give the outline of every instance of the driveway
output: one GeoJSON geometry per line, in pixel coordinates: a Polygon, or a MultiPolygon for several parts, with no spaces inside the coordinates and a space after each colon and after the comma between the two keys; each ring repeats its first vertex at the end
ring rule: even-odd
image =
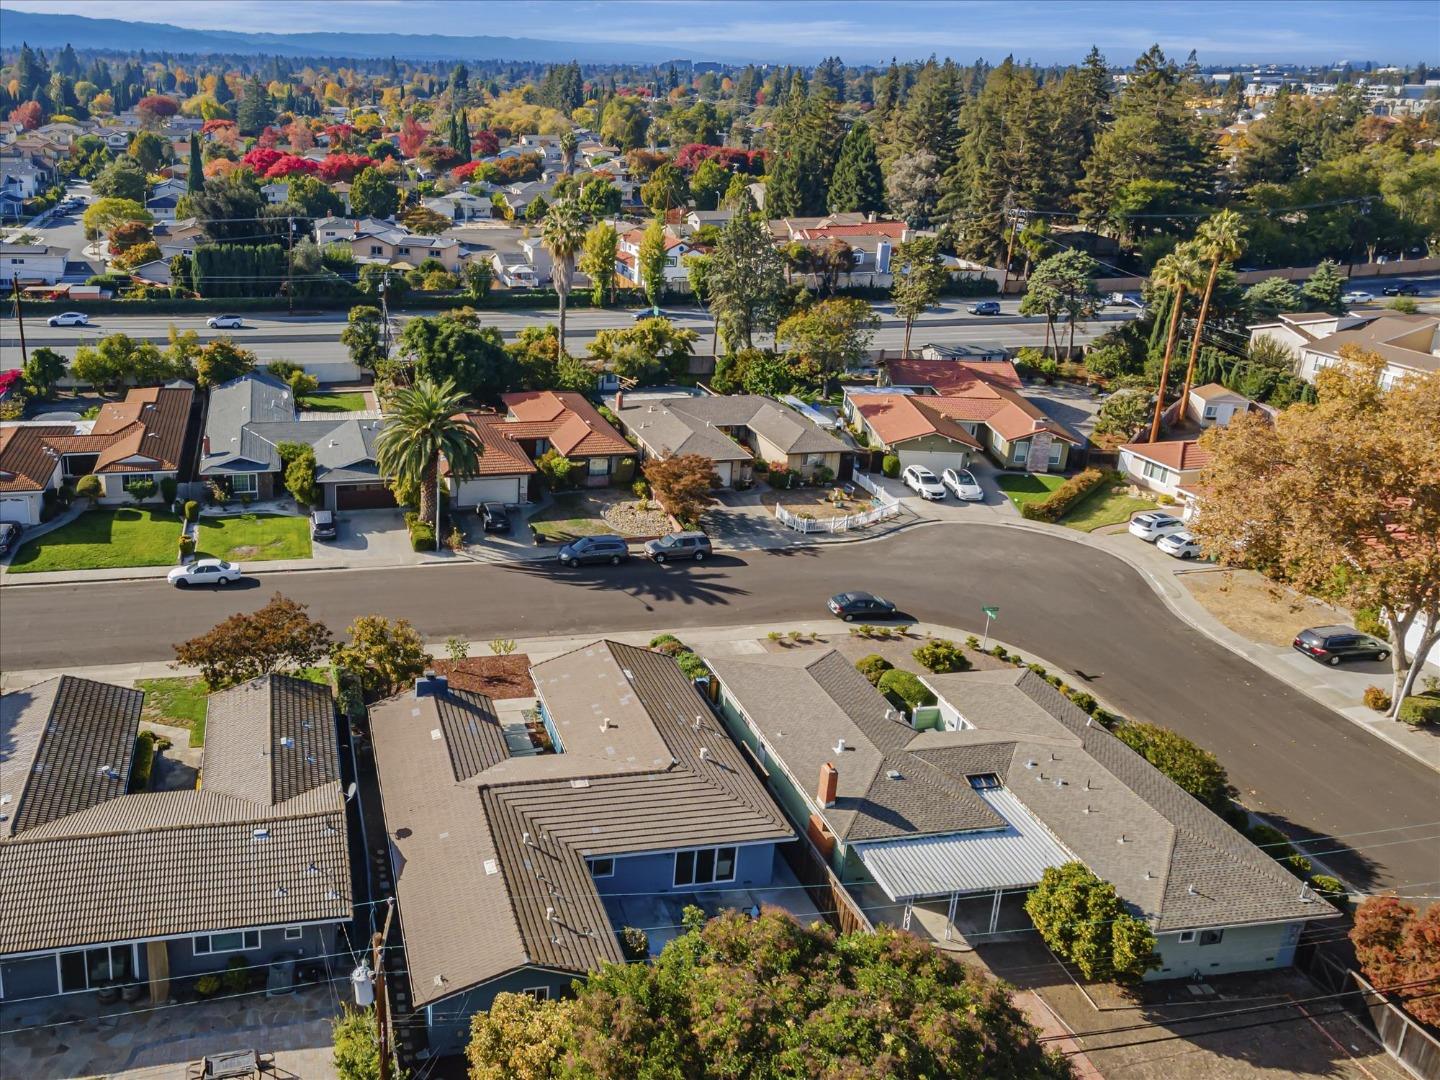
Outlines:
{"type": "Polygon", "coordinates": [[[350,510],[337,512],[337,538],[331,541],[315,541],[312,546],[312,560],[317,568],[329,565],[359,565],[370,562],[381,566],[423,561],[412,549],[402,510],[396,509],[373,509],[369,510],[350,510]]]}
{"type": "Polygon", "coordinates": [[[802,538],[775,519],[773,502],[774,494],[767,487],[742,491],[717,492],[716,501],[702,516],[702,528],[709,535],[714,546],[738,551],[779,548],[799,542],[802,538]]]}

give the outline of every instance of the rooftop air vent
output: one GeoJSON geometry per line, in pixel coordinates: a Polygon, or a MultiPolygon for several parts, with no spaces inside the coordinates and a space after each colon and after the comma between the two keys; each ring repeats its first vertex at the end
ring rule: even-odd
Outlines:
{"type": "Polygon", "coordinates": [[[710,752],[707,747],[700,747],[698,756],[700,761],[703,762],[709,760],[710,752]]]}
{"type": "Polygon", "coordinates": [[[1126,834],[1122,833],[1117,839],[1117,843],[1122,844],[1126,844],[1130,841],[1126,834]]]}
{"type": "Polygon", "coordinates": [[[1038,763],[1035,759],[1030,759],[1025,762],[1025,768],[1031,770],[1037,767],[1038,763]]]}
{"type": "Polygon", "coordinates": [[[280,738],[280,746],[283,748],[293,748],[295,744],[293,737],[285,736],[280,738]]]}
{"type": "Polygon", "coordinates": [[[891,769],[886,772],[887,779],[892,780],[903,780],[903,775],[897,770],[891,769]]]}
{"type": "Polygon", "coordinates": [[[1187,894],[1193,896],[1199,895],[1199,891],[1196,885],[1192,883],[1187,888],[1187,894]]]}

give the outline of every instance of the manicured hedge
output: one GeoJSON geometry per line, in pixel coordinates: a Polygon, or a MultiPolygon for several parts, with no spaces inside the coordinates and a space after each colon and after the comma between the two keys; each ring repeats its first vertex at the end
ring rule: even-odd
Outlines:
{"type": "Polygon", "coordinates": [[[881,655],[872,653],[867,655],[856,661],[856,668],[865,676],[872,686],[877,684],[886,672],[893,669],[893,664],[881,655]]]}
{"type": "Polygon", "coordinates": [[[1440,693],[1426,693],[1405,698],[1400,705],[1397,716],[1400,721],[1413,726],[1420,726],[1426,724],[1440,724],[1440,693]]]}
{"type": "Polygon", "coordinates": [[[899,708],[911,713],[918,707],[936,704],[936,696],[912,673],[898,669],[894,669],[885,672],[881,677],[876,688],[899,708]]]}
{"type": "Polygon", "coordinates": [[[1069,478],[1045,499],[1020,506],[1022,514],[1027,519],[1053,523],[1062,517],[1079,502],[1103,483],[1110,482],[1114,475],[1091,467],[1069,478]]]}

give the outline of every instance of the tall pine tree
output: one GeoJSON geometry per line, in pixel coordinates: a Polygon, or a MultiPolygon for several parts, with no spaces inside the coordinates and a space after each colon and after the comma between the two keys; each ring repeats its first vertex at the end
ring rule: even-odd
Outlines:
{"type": "Polygon", "coordinates": [[[202,190],[204,183],[203,164],[199,142],[197,134],[192,132],[190,136],[189,149],[189,166],[187,176],[187,192],[198,192],[202,190]]]}
{"type": "Polygon", "coordinates": [[[859,119],[846,135],[841,147],[839,158],[831,179],[828,195],[828,208],[831,213],[857,212],[878,213],[884,209],[884,194],[883,181],[874,143],[867,124],[859,119]]]}

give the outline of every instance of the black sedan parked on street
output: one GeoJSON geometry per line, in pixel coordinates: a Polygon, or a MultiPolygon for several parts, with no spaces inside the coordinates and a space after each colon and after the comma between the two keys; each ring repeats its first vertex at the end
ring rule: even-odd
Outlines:
{"type": "Polygon", "coordinates": [[[885,618],[893,616],[896,612],[896,604],[864,591],[852,591],[838,594],[830,598],[827,605],[832,614],[848,622],[860,618],[885,618]]]}

